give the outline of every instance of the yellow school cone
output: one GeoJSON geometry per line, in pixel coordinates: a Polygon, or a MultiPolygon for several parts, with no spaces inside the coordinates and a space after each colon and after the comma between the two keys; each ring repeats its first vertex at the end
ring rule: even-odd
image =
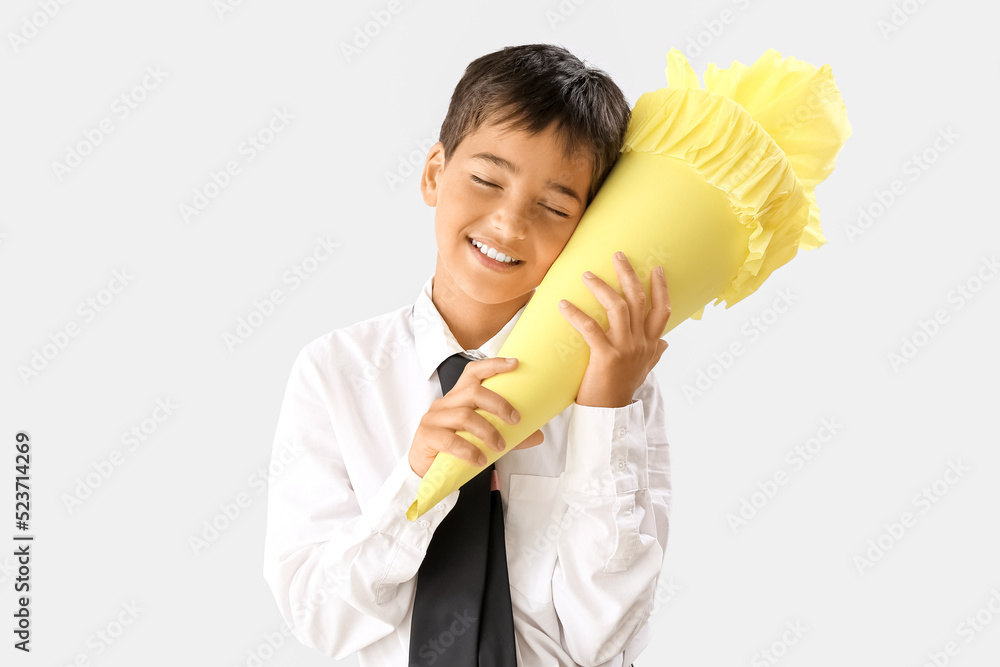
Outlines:
{"type": "MultiPolygon", "coordinates": [[[[589,361],[590,348],[557,307],[564,297],[608,329],[607,313],[580,278],[589,269],[621,293],[612,253],[621,249],[637,272],[648,298],[652,268],[663,265],[671,301],[671,315],[663,335],[688,318],[698,319],[709,301],[726,302],[726,309],[755,291],[774,270],[791,260],[799,249],[813,249],[825,243],[813,189],[832,172],[838,153],[852,131],[829,64],[818,68],[770,49],[750,67],[734,61],[728,70],[708,64],[702,88],[688,61],[677,48],[667,54],[668,87],[643,94],[634,107],[621,155],[570,239],[531,298],[497,356],[519,358],[518,368],[483,380],[482,385],[506,398],[522,416],[516,426],[482,410],[477,411],[498,428],[510,450],[574,402],[589,361]]],[[[407,517],[413,521],[483,470],[446,453],[439,453],[423,478],[407,517]]],[[[496,453],[468,431],[457,433],[481,449],[491,464],[507,452],[496,453]]]]}

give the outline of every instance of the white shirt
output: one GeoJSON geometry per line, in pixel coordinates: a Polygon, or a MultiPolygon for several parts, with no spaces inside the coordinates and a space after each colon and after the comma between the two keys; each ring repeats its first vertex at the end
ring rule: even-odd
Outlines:
{"type": "MultiPolygon", "coordinates": [[[[417,574],[434,531],[458,500],[458,489],[413,523],[404,514],[416,497],[421,478],[409,467],[408,452],[421,417],[442,393],[436,370],[441,361],[462,350],[431,300],[432,276],[414,304],[326,334],[307,344],[294,361],[278,419],[272,459],[263,572],[284,619],[298,641],[338,660],[357,652],[361,667],[405,667],[408,663],[410,621],[417,574]]],[[[671,504],[670,464],[662,397],[654,375],[649,373],[629,406],[609,408],[572,404],[543,427],[544,441],[540,446],[510,452],[496,462],[504,508],[506,543],[518,666],[523,667],[565,667],[571,665],[627,667],[650,642],[648,621],[665,552],[671,504]]],[[[523,307],[493,338],[465,355],[474,359],[495,357],[523,311],[523,307]]],[[[421,647],[428,664],[448,665],[442,645],[421,647]]],[[[460,635],[466,626],[457,614],[451,630],[460,635]]]]}

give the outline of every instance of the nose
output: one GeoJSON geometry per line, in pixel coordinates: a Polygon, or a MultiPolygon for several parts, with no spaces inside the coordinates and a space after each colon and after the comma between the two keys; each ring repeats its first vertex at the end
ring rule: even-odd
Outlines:
{"type": "Polygon", "coordinates": [[[527,204],[513,197],[506,199],[500,204],[491,217],[490,224],[496,231],[498,236],[502,239],[520,240],[524,238],[529,222],[529,217],[526,210],[527,204]]]}

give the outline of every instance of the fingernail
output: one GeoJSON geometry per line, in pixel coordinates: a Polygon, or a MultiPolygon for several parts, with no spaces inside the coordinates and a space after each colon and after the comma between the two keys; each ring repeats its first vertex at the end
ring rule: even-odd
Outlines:
{"type": "Polygon", "coordinates": [[[481,454],[478,458],[477,460],[478,464],[482,466],[486,464],[487,460],[485,456],[481,454]]]}
{"type": "Polygon", "coordinates": [[[516,363],[516,358],[507,358],[505,363],[512,364],[516,363]]]}
{"type": "Polygon", "coordinates": [[[594,277],[594,274],[590,271],[589,270],[584,272],[584,277],[589,279],[594,277]]]}
{"type": "Polygon", "coordinates": [[[658,275],[662,276],[664,275],[664,271],[662,266],[657,266],[656,269],[658,275]]]}
{"type": "Polygon", "coordinates": [[[568,306],[568,302],[564,299],[563,299],[559,301],[559,306],[560,308],[564,308],[568,306]]]}
{"type": "Polygon", "coordinates": [[[520,413],[516,410],[514,410],[512,414],[512,418],[515,424],[516,423],[520,421],[520,413]]]}
{"type": "Polygon", "coordinates": [[[625,254],[621,251],[617,251],[616,253],[616,257],[620,260],[624,260],[625,258],[625,254]]]}

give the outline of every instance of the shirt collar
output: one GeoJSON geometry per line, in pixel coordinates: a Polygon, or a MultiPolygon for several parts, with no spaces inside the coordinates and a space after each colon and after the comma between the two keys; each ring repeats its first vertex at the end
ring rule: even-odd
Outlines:
{"type": "Polygon", "coordinates": [[[475,350],[464,350],[455,338],[448,326],[432,301],[433,274],[424,284],[412,310],[413,329],[416,350],[423,375],[428,380],[444,360],[458,352],[473,360],[496,357],[500,349],[523,312],[525,305],[518,310],[501,330],[475,350]]]}

